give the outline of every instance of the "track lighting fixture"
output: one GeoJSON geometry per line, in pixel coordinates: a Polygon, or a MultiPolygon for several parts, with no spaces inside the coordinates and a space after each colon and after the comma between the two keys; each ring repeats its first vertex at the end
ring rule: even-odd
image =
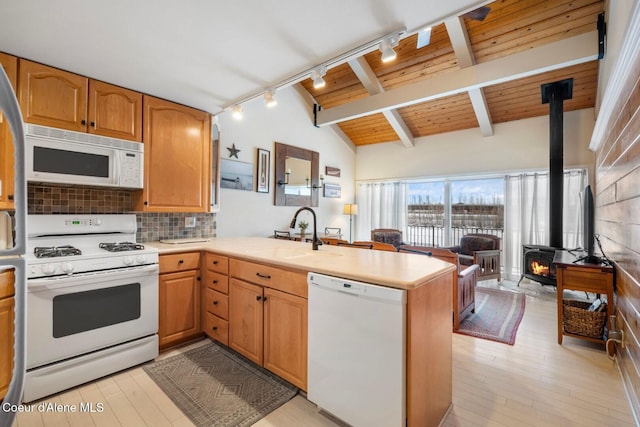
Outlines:
{"type": "Polygon", "coordinates": [[[232,107],[232,115],[234,119],[238,120],[242,119],[243,115],[243,107],[240,105],[237,104],[232,107]]]}
{"type": "Polygon", "coordinates": [[[389,61],[395,58],[396,54],[393,48],[397,46],[401,37],[406,33],[406,28],[400,29],[376,38],[313,67],[303,71],[275,84],[271,84],[270,88],[266,90],[262,89],[254,93],[243,98],[234,100],[223,108],[227,109],[232,106],[239,105],[264,95],[264,97],[267,107],[272,107],[276,105],[275,92],[279,89],[285,88],[298,83],[308,78],[312,79],[314,88],[322,88],[325,84],[324,77],[329,69],[345,63],[353,59],[369,53],[379,48],[382,53],[382,59],[384,62],[389,61]]]}
{"type": "Polygon", "coordinates": [[[277,101],[275,97],[275,89],[270,89],[266,91],[265,91],[264,95],[265,101],[267,107],[273,107],[277,105],[277,101]]]}
{"type": "Polygon", "coordinates": [[[382,62],[387,62],[391,61],[395,59],[397,55],[393,48],[397,46],[399,42],[397,38],[392,36],[381,40],[379,49],[382,53],[381,58],[382,62]]]}
{"type": "Polygon", "coordinates": [[[313,70],[312,70],[310,78],[312,79],[313,83],[313,87],[317,89],[321,88],[325,86],[325,81],[323,78],[324,75],[326,75],[327,69],[326,67],[319,67],[313,70]]]}

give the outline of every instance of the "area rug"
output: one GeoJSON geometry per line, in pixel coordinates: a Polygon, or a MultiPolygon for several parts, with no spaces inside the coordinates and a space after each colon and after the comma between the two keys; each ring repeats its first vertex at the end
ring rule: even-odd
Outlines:
{"type": "Polygon", "coordinates": [[[525,304],[525,295],[522,293],[482,287],[476,287],[475,301],[475,312],[467,316],[461,323],[457,333],[513,345],[515,341],[518,328],[524,314],[525,304]]]}
{"type": "Polygon", "coordinates": [[[297,388],[262,368],[255,365],[236,353],[214,342],[213,342],[178,355],[152,363],[142,368],[196,426],[218,426],[231,427],[250,426],[295,396],[298,392],[297,388]]]}

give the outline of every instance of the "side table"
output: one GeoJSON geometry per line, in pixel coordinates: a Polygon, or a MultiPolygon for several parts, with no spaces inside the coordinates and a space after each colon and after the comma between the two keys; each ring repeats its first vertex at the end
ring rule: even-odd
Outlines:
{"type": "Polygon", "coordinates": [[[558,250],[555,253],[553,261],[557,268],[557,281],[558,343],[562,344],[563,337],[564,335],[600,343],[604,343],[604,339],[597,339],[570,333],[564,331],[563,322],[563,293],[564,289],[568,289],[606,295],[607,301],[607,318],[606,325],[609,327],[610,316],[615,314],[613,293],[614,291],[614,270],[612,266],[604,263],[594,264],[589,264],[582,261],[575,261],[580,258],[571,252],[558,250]]]}

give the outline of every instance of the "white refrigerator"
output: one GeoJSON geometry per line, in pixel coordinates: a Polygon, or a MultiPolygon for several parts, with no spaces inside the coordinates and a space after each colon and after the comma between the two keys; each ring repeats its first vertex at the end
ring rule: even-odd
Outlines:
{"type": "MultiPolygon", "coordinates": [[[[16,414],[12,408],[21,402],[25,370],[26,336],[26,272],[25,267],[26,235],[26,190],[24,144],[24,127],[18,101],[4,69],[0,65],[0,120],[5,121],[9,125],[13,138],[15,163],[14,210],[8,211],[0,211],[0,215],[3,226],[0,250],[0,271],[8,269],[14,269],[15,279],[14,340],[14,363],[11,382],[3,403],[0,407],[0,427],[11,426],[16,414]]],[[[0,134],[0,138],[5,138],[5,134],[0,134]]]]}

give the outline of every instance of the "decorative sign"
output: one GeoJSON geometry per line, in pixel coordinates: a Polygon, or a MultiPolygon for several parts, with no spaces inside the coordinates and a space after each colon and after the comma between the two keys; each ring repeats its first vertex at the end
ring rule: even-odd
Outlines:
{"type": "Polygon", "coordinates": [[[340,198],[341,196],[341,188],[340,184],[325,183],[324,186],[324,194],[323,192],[324,197],[329,198],[340,198]]]}
{"type": "Polygon", "coordinates": [[[340,177],[341,173],[341,171],[339,168],[327,166],[325,168],[325,173],[327,176],[336,177],[340,177]]]}

